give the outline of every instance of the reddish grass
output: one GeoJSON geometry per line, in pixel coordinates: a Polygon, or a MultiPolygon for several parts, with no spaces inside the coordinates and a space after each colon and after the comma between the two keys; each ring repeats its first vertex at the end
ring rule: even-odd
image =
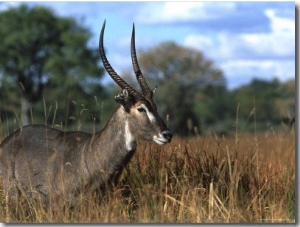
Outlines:
{"type": "MultiPolygon", "coordinates": [[[[276,223],[295,222],[295,133],[269,133],[256,135],[250,134],[231,137],[214,137],[174,138],[171,143],[164,146],[158,146],[151,142],[139,141],[138,150],[122,175],[119,183],[113,191],[108,192],[104,198],[97,202],[92,198],[86,198],[74,211],[51,217],[39,208],[31,208],[30,212],[15,215],[6,207],[4,197],[0,202],[0,222],[38,222],[107,223],[194,223],[198,222],[211,223],[276,223]]],[[[0,195],[2,185],[0,181],[0,195]]]]}

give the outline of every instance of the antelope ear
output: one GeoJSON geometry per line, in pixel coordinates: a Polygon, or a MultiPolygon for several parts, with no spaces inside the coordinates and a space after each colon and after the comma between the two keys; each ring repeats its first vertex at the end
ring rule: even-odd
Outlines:
{"type": "Polygon", "coordinates": [[[153,96],[154,95],[158,87],[157,85],[156,85],[152,92],[153,96]]]}
{"type": "Polygon", "coordinates": [[[122,90],[116,97],[115,95],[115,101],[121,105],[123,106],[127,113],[128,111],[129,113],[129,110],[134,103],[134,100],[132,96],[128,93],[127,89],[122,90]]]}

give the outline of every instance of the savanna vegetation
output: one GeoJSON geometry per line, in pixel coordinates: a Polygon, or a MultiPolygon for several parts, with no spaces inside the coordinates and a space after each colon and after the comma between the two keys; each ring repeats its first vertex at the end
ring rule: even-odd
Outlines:
{"type": "Polygon", "coordinates": [[[62,211],[59,215],[51,216],[42,209],[28,205],[25,198],[20,203],[25,209],[11,210],[6,206],[4,197],[0,198],[0,222],[21,222],[28,223],[33,222],[42,223],[47,222],[100,223],[295,223],[296,213],[295,202],[296,198],[295,183],[295,146],[294,133],[286,133],[270,131],[263,134],[237,134],[233,137],[222,137],[214,136],[187,138],[175,138],[170,145],[158,146],[150,142],[140,141],[137,152],[123,173],[119,183],[114,190],[110,191],[99,201],[95,202],[95,198],[86,198],[73,210],[68,212],[62,211]]]}
{"type": "MultiPolygon", "coordinates": [[[[119,184],[98,201],[93,198],[85,198],[73,211],[62,211],[59,215],[51,216],[42,209],[31,205],[24,197],[17,210],[9,210],[2,192],[2,183],[0,178],[0,222],[65,222],[84,223],[88,222],[139,223],[193,223],[197,222],[206,223],[294,223],[296,218],[295,149],[295,136],[293,119],[295,111],[295,81],[281,82],[276,79],[269,81],[255,79],[248,84],[230,91],[226,86],[226,80],[221,69],[219,69],[199,51],[186,48],[169,41],[151,49],[139,51],[138,58],[143,72],[152,89],[158,84],[155,100],[163,117],[175,135],[172,143],[160,147],[151,142],[139,141],[138,148],[133,158],[122,174],[119,184]]],[[[72,18],[60,18],[48,9],[40,7],[31,8],[24,5],[0,13],[0,36],[2,40],[0,47],[0,142],[10,133],[27,123],[40,123],[64,130],[79,130],[91,132],[102,128],[117,106],[113,99],[120,89],[112,84],[105,86],[99,82],[104,73],[96,50],[86,46],[91,35],[89,31],[72,18]]],[[[124,77],[131,85],[136,85],[130,72],[123,72],[124,77]]]]}
{"type": "MultiPolygon", "coordinates": [[[[0,48],[0,124],[5,136],[23,125],[30,123],[42,123],[57,127],[76,130],[80,121],[81,130],[90,131],[92,123],[99,129],[103,127],[113,111],[117,106],[113,99],[120,89],[113,83],[105,85],[101,83],[104,71],[99,59],[97,48],[93,49],[87,46],[91,34],[88,29],[72,18],[65,18],[57,17],[51,10],[41,7],[30,8],[24,5],[0,13],[0,34],[2,41],[0,48]]],[[[220,134],[233,134],[237,107],[239,107],[239,118],[246,126],[256,109],[256,130],[264,131],[281,126],[282,122],[288,123],[293,117],[295,112],[295,80],[282,83],[276,79],[269,81],[255,79],[249,84],[230,91],[226,85],[226,79],[221,69],[217,68],[211,60],[205,58],[204,54],[200,51],[180,46],[171,42],[165,42],[151,49],[139,50],[138,57],[143,72],[151,88],[158,86],[155,99],[162,116],[168,118],[169,126],[174,133],[181,136],[195,135],[195,130],[203,135],[213,131],[220,134]]],[[[129,71],[120,73],[129,83],[138,89],[130,66],[129,71]]],[[[254,128],[250,125],[239,130],[243,132],[254,132],[254,128]]]]}

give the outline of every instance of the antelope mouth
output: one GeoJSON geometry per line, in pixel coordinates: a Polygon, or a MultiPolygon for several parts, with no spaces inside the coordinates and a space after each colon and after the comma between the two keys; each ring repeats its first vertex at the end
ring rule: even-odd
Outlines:
{"type": "Polygon", "coordinates": [[[159,145],[163,145],[170,142],[172,140],[168,138],[166,138],[162,135],[158,135],[160,136],[155,136],[153,137],[153,141],[159,145]]]}

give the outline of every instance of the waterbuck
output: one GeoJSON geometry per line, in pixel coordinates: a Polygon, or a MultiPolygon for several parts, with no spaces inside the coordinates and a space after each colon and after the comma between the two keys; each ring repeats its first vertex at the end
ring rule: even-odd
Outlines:
{"type": "Polygon", "coordinates": [[[8,201],[18,201],[20,195],[26,196],[28,201],[40,201],[48,207],[53,207],[64,200],[64,206],[74,206],[78,199],[79,195],[97,190],[104,185],[114,182],[118,177],[135,152],[137,144],[137,138],[152,141],[160,145],[170,142],[172,138],[172,134],[158,113],[153,98],[154,93],[147,84],[140,69],[137,59],[135,47],[135,32],[133,24],[131,43],[131,55],[133,67],[142,92],[138,92],[120,77],[111,66],[106,57],[103,45],[103,40],[105,25],[105,20],[100,33],[99,46],[99,52],[104,66],[109,75],[119,86],[123,90],[115,98],[116,102],[120,104],[119,108],[115,111],[106,125],[101,131],[91,134],[79,131],[65,132],[42,125],[29,125],[22,127],[5,138],[0,145],[0,175],[3,181],[4,194],[8,201]]]}

